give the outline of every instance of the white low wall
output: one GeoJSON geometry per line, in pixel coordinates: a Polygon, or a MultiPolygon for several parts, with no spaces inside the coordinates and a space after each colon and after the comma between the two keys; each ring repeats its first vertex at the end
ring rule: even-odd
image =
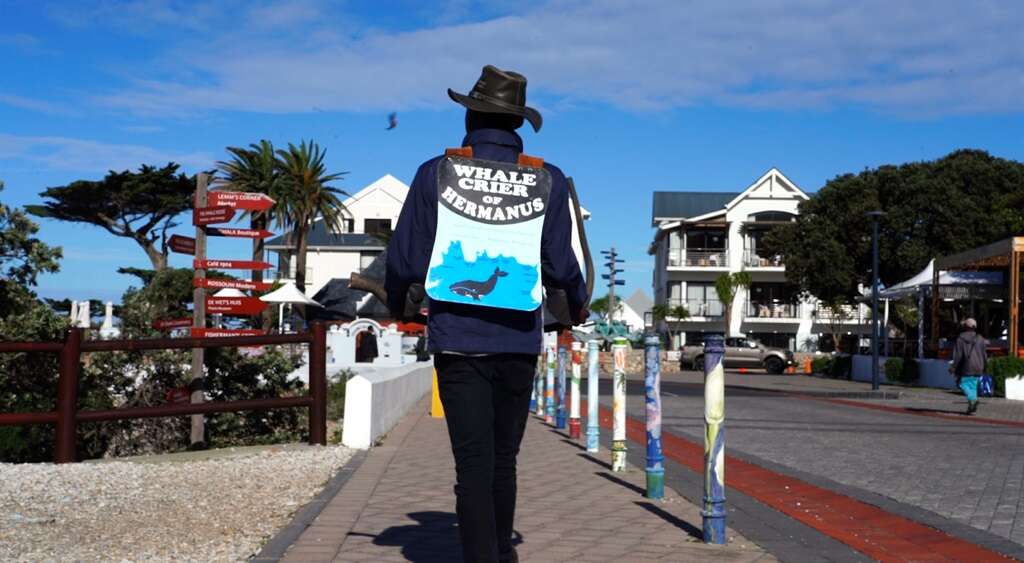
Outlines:
{"type": "Polygon", "coordinates": [[[380,437],[390,431],[411,407],[431,391],[433,367],[429,361],[398,367],[355,367],[356,374],[349,378],[346,385],[345,405],[342,436],[343,446],[359,449],[367,449],[380,437]]]}

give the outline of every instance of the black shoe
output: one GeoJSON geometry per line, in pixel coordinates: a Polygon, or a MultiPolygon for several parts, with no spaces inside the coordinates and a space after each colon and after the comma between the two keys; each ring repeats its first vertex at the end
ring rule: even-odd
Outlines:
{"type": "Polygon", "coordinates": [[[974,414],[977,410],[977,401],[969,401],[966,413],[964,414],[969,415],[970,415],[974,414]]]}
{"type": "Polygon", "coordinates": [[[499,554],[499,563],[519,563],[519,560],[517,552],[513,546],[510,551],[505,553],[499,554]]]}

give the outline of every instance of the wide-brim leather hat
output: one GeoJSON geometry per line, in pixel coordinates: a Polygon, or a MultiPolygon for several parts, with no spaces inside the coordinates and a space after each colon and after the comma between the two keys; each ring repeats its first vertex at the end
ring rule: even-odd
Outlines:
{"type": "Polygon", "coordinates": [[[519,73],[498,69],[490,64],[483,68],[481,75],[467,96],[448,89],[448,94],[454,101],[471,110],[487,113],[502,113],[520,116],[528,120],[535,131],[539,131],[542,125],[542,116],[536,109],[526,106],[526,91],[527,79],[519,73]]]}

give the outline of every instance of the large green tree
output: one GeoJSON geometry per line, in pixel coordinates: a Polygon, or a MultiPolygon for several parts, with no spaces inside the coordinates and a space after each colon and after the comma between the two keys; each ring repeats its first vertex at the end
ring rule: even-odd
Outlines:
{"type": "Polygon", "coordinates": [[[27,210],[36,216],[89,224],[101,227],[116,236],[131,239],[143,249],[156,271],[167,267],[168,249],[167,245],[168,231],[178,225],[177,218],[192,206],[192,197],[195,187],[195,179],[177,171],[180,166],[174,162],[162,167],[144,165],[137,171],[109,172],[101,181],[79,180],[64,186],[48,188],[40,194],[48,200],[43,205],[27,206],[27,210]]]}
{"type": "Polygon", "coordinates": [[[329,173],[324,162],[326,151],[321,149],[317,143],[303,141],[297,146],[290,143],[287,149],[277,150],[277,165],[282,184],[277,202],[272,211],[273,220],[277,225],[290,231],[288,241],[296,250],[296,269],[295,280],[297,288],[304,291],[306,283],[306,256],[308,245],[308,233],[314,220],[321,216],[328,226],[335,225],[344,206],[338,196],[346,193],[329,185],[341,179],[347,172],[329,173]]]}
{"type": "MultiPolygon", "coordinates": [[[[36,299],[30,288],[35,286],[39,275],[58,271],[62,250],[58,247],[50,247],[35,236],[40,228],[29,219],[24,211],[10,207],[0,202],[0,316],[23,311],[36,299]]],[[[4,183],[0,180],[0,193],[4,188],[4,183]]]]}
{"type": "Polygon", "coordinates": [[[764,251],[784,256],[787,280],[826,302],[837,303],[849,302],[856,294],[858,284],[871,285],[872,224],[866,213],[877,209],[887,213],[880,221],[880,279],[885,286],[897,283],[919,272],[932,258],[973,248],[1024,232],[1024,164],[992,156],[981,150],[960,150],[934,161],[882,166],[855,174],[845,174],[831,180],[814,196],[802,203],[797,221],[774,228],[764,240],[764,251]]]}

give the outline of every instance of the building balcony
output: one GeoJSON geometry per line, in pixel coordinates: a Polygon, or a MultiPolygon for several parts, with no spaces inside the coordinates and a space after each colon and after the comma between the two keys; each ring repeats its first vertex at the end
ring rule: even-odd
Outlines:
{"type": "MultiPolygon", "coordinates": [[[[685,307],[691,318],[709,319],[712,318],[720,318],[724,316],[724,305],[719,301],[709,300],[709,301],[694,299],[671,299],[666,303],[671,309],[680,306],[685,307]]],[[[672,320],[675,318],[671,317],[667,320],[672,320]]]]}
{"type": "Polygon", "coordinates": [[[815,308],[814,315],[815,321],[819,323],[832,324],[861,324],[870,322],[871,316],[870,308],[862,305],[844,305],[838,308],[832,308],[820,304],[815,308]]]}
{"type": "Polygon", "coordinates": [[[669,251],[668,265],[672,268],[728,268],[728,250],[724,249],[673,249],[669,251]]]}
{"type": "Polygon", "coordinates": [[[753,301],[747,301],[745,305],[745,320],[751,321],[770,320],[797,320],[801,318],[802,308],[800,304],[777,302],[753,301]]]}
{"type": "Polygon", "coordinates": [[[781,256],[769,257],[765,257],[758,255],[756,251],[750,250],[745,250],[744,252],[743,263],[746,268],[754,269],[761,268],[783,268],[784,266],[781,256]]]}

